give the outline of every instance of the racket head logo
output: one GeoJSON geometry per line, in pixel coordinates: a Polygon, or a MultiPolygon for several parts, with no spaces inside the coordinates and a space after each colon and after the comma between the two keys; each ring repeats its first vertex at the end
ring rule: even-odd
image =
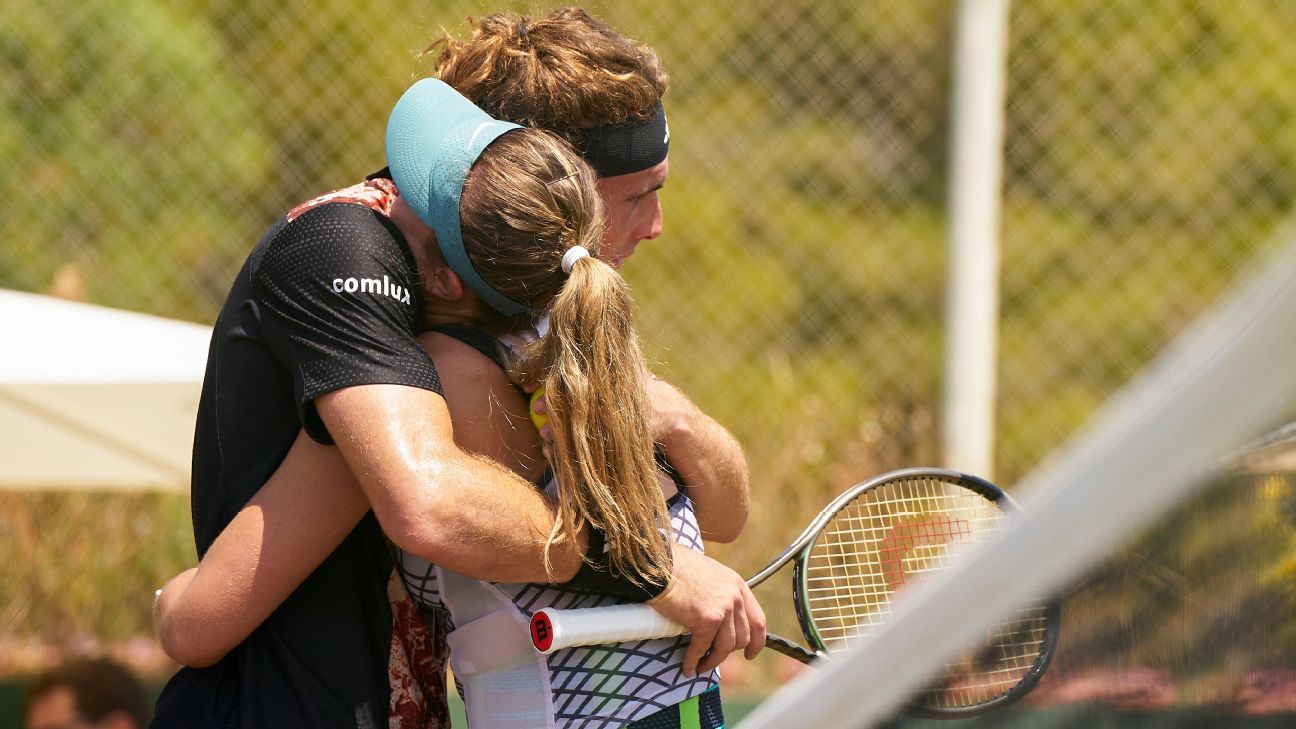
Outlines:
{"type": "Polygon", "coordinates": [[[532,615],[530,623],[531,635],[534,647],[541,652],[548,652],[553,645],[554,633],[552,623],[548,615],[543,610],[532,615]]]}
{"type": "Polygon", "coordinates": [[[922,572],[933,566],[938,566],[950,549],[965,547],[971,543],[973,534],[967,519],[932,516],[893,524],[879,545],[877,559],[882,572],[883,581],[894,591],[898,592],[909,585],[909,577],[915,571],[922,572]]]}

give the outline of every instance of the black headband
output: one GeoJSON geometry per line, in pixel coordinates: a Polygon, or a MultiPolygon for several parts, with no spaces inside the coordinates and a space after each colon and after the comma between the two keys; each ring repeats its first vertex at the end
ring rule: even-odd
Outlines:
{"type": "Polygon", "coordinates": [[[657,165],[667,157],[669,145],[669,130],[663,106],[659,101],[653,109],[649,118],[621,124],[610,124],[578,131],[577,136],[577,149],[600,177],[610,177],[638,172],[657,165]]]}

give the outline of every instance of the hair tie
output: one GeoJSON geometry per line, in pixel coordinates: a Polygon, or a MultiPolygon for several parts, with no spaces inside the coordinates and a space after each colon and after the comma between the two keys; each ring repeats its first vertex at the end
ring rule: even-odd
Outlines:
{"type": "Polygon", "coordinates": [[[589,257],[590,253],[587,249],[579,245],[575,245],[568,249],[564,254],[561,260],[561,268],[565,274],[570,274],[575,263],[582,258],[589,257]]]}

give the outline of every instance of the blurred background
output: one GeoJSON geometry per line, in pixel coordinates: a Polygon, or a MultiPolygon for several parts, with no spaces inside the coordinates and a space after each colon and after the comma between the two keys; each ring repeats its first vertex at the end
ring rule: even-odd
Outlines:
{"type": "MultiPolygon", "coordinates": [[[[777,553],[832,494],[893,467],[940,464],[949,240],[949,169],[956,4],[947,0],[589,2],[586,9],[659,51],[670,74],[671,178],[662,196],[667,232],[642,246],[625,271],[641,304],[641,331],[654,363],[745,444],[752,469],[753,514],[743,538],[713,552],[747,575],[777,553]]],[[[390,106],[420,69],[417,53],[443,32],[464,36],[467,16],[503,9],[537,15],[551,7],[507,2],[241,2],[8,0],[0,19],[0,286],[209,325],[252,244],[290,206],[383,167],[383,129],[390,106]]],[[[1009,9],[1005,90],[999,339],[992,478],[1009,489],[1277,243],[1296,201],[1296,7],[1287,0],[1189,1],[1019,0],[1009,9]]],[[[1234,726],[1294,716],[1296,690],[1296,493],[1280,465],[1269,459],[1228,473],[1154,529],[1134,536],[1069,596],[1057,660],[1026,709],[1060,717],[1166,714],[1234,726]]],[[[12,484],[0,491],[0,679],[13,683],[69,656],[107,652],[158,683],[174,669],[154,646],[149,611],[154,588],[195,561],[184,472],[134,488],[78,489],[12,484]]],[[[792,668],[768,656],[727,672],[728,694],[759,697],[789,676],[792,668]]],[[[765,600],[778,633],[795,629],[777,592],[765,600]]]]}

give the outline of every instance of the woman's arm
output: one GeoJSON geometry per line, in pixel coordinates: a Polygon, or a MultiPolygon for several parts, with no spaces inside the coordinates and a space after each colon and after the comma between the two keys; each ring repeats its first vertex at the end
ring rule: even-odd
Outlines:
{"type": "MultiPolygon", "coordinates": [[[[199,567],[182,573],[167,584],[155,604],[155,617],[162,646],[170,657],[187,666],[211,665],[250,635],[342,541],[370,508],[367,499],[336,448],[321,445],[302,433],[274,475],[215,540],[199,567]]],[[[466,345],[444,335],[428,333],[420,341],[439,366],[454,427],[454,440],[461,449],[498,461],[533,482],[544,470],[537,437],[527,418],[527,406],[495,364],[466,345]]],[[[487,577],[502,581],[541,581],[538,555],[516,555],[507,571],[487,577]]],[[[581,546],[575,545],[566,550],[554,549],[555,567],[567,578],[578,568],[581,546]]]]}
{"type": "Polygon", "coordinates": [[[155,623],[164,652],[182,665],[201,667],[215,663],[259,626],[344,539],[370,507],[336,449],[321,445],[302,432],[284,462],[210,546],[200,566],[173,578],[162,590],[155,604],[155,623]]]}
{"type": "Polygon", "coordinates": [[[465,343],[443,334],[429,332],[420,336],[420,342],[441,370],[446,403],[451,414],[456,444],[466,451],[489,458],[507,467],[533,484],[542,476],[546,468],[539,438],[529,418],[528,405],[504,372],[492,361],[465,343]]]}

